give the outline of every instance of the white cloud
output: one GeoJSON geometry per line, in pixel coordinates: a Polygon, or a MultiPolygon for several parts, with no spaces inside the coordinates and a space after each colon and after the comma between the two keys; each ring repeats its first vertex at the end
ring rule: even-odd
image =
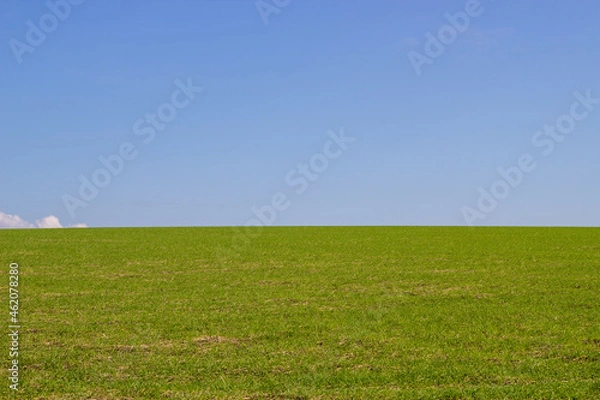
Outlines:
{"type": "MultiPolygon", "coordinates": [[[[22,219],[20,216],[16,215],[7,214],[0,211],[0,229],[3,228],[64,228],[56,216],[52,215],[48,216],[36,221],[35,225],[31,223],[22,219]]],[[[71,225],[68,227],[79,228],[86,228],[87,224],[79,223],[77,224],[71,225]]]]}
{"type": "Polygon", "coordinates": [[[17,215],[13,215],[7,214],[0,212],[0,228],[31,228],[35,226],[22,219],[17,215]]]}
{"type": "Polygon", "coordinates": [[[62,226],[59,220],[56,216],[51,215],[49,216],[36,221],[36,225],[40,228],[62,228],[62,226]]]}

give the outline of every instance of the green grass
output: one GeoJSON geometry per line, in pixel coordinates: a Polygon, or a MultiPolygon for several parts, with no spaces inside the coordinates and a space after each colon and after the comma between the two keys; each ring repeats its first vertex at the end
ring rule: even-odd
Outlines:
{"type": "MultiPolygon", "coordinates": [[[[20,313],[22,328],[20,340],[21,390],[17,397],[32,399],[216,399],[531,399],[600,399],[600,229],[586,228],[291,227],[261,229],[237,255],[221,257],[214,251],[232,244],[232,228],[0,230],[1,282],[7,327],[8,323],[8,272],[11,261],[20,263],[20,313]]],[[[8,379],[0,386],[0,398],[9,398],[8,379]]],[[[8,369],[8,339],[4,339],[3,361],[8,369]]]]}

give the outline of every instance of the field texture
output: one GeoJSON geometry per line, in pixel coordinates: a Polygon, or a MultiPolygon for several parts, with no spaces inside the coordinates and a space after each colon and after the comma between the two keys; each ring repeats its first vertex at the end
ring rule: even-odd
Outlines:
{"type": "MultiPolygon", "coordinates": [[[[9,263],[19,263],[20,378],[18,394],[11,390],[6,377],[0,388],[0,398],[53,399],[410,399],[600,399],[600,229],[586,228],[291,227],[255,229],[247,243],[236,238],[236,252],[229,255],[233,232],[231,228],[0,230],[1,291],[4,295],[4,332],[9,334],[9,263]]],[[[8,376],[10,339],[5,333],[2,368],[8,376]]]]}

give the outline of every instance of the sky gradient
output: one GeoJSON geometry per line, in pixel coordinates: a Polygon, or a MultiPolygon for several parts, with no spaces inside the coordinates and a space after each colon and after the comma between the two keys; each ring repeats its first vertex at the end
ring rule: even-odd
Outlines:
{"type": "Polygon", "coordinates": [[[0,160],[0,227],[125,226],[304,225],[550,225],[599,226],[600,72],[599,5],[597,1],[418,1],[206,1],[4,1],[0,4],[2,156],[0,160]]]}

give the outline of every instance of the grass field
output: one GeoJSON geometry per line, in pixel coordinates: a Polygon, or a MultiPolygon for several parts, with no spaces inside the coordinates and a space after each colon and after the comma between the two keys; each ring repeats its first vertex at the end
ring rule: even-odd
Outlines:
{"type": "MultiPolygon", "coordinates": [[[[5,333],[9,324],[8,275],[10,262],[20,263],[20,389],[16,397],[31,399],[227,399],[576,399],[600,399],[600,228],[292,227],[263,229],[238,256],[220,258],[213,249],[231,244],[231,228],[0,230],[1,285],[5,298],[5,333]]],[[[5,374],[9,364],[9,340],[5,334],[3,355],[5,374]]],[[[0,398],[12,397],[7,378],[0,389],[0,398]]]]}

